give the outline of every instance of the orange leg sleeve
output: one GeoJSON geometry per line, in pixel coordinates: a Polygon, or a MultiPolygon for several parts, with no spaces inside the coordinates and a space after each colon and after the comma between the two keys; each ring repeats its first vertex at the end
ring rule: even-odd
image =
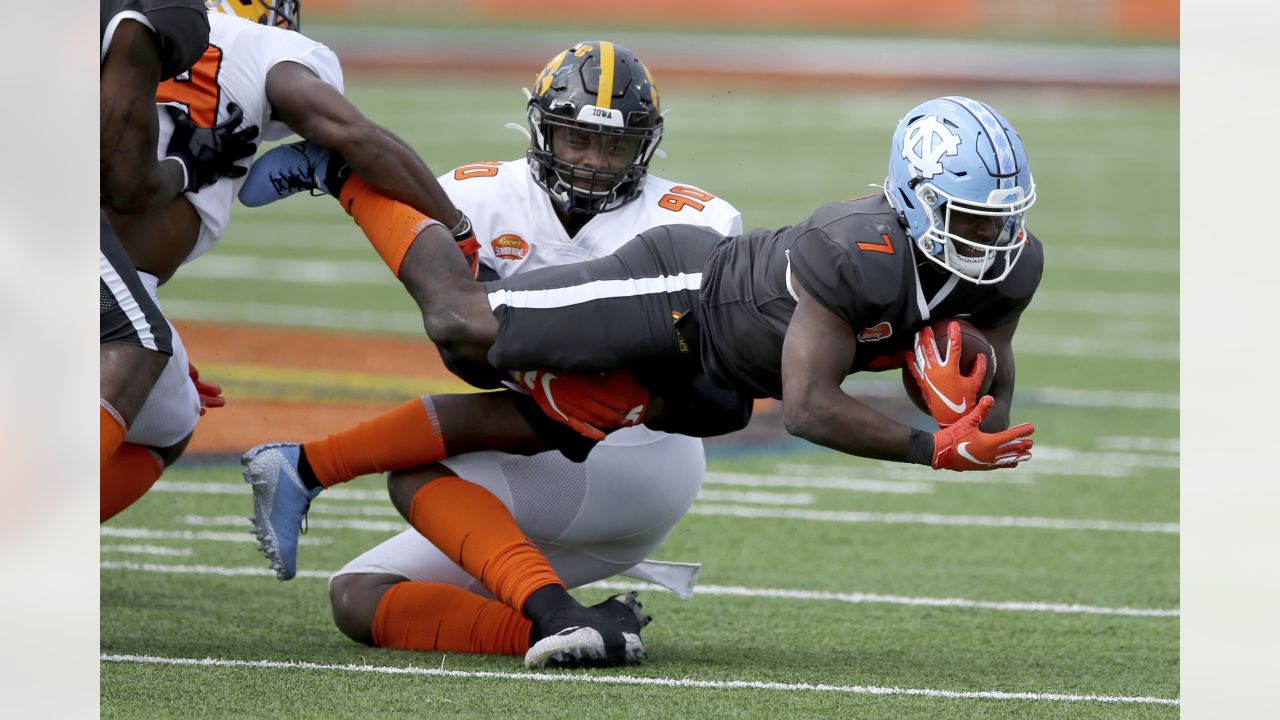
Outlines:
{"type": "Polygon", "coordinates": [[[528,649],[532,623],[517,612],[500,603],[451,585],[421,582],[401,582],[391,587],[384,595],[377,608],[373,628],[374,644],[379,647],[402,649],[512,655],[523,655],[528,649]]]}
{"type": "Polygon", "coordinates": [[[408,250],[416,236],[431,223],[437,222],[412,208],[377,191],[358,175],[353,175],[344,184],[340,192],[339,200],[345,210],[363,230],[367,238],[393,273],[398,277],[401,265],[408,250]]]}
{"type": "Polygon", "coordinates": [[[105,400],[100,400],[100,467],[106,464],[122,443],[127,433],[127,428],[122,418],[105,400]]]}
{"type": "Polygon", "coordinates": [[[327,488],[366,474],[411,468],[441,460],[446,457],[443,437],[429,395],[405,403],[395,409],[319,440],[302,444],[319,484],[327,488]]]}
{"type": "Polygon", "coordinates": [[[481,486],[456,477],[445,477],[427,483],[415,493],[410,510],[410,523],[439,549],[475,578],[508,608],[521,612],[528,597],[535,591],[548,585],[564,585],[545,557],[521,531],[512,515],[497,497],[481,486]]]}
{"type": "Polygon", "coordinates": [[[100,522],[105,522],[134,503],[148,491],[164,471],[164,466],[159,456],[148,447],[125,442],[100,469],[100,522]]]}

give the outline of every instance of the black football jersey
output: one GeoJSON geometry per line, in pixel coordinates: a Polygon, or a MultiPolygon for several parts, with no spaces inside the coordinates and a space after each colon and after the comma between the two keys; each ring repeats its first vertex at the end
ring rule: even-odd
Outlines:
{"type": "Polygon", "coordinates": [[[773,230],[760,228],[723,241],[707,262],[700,299],[702,360],[712,382],[760,397],[782,398],[781,363],[783,339],[797,301],[788,283],[792,272],[814,298],[853,328],[858,342],[851,372],[899,368],[916,332],[932,319],[965,316],[978,328],[998,327],[1014,321],[1029,304],[1044,269],[1042,244],[1028,233],[1028,244],[1010,275],[995,285],[974,285],[926,262],[919,266],[915,251],[896,214],[882,194],[824,206],[797,225],[773,230]]]}
{"type": "Polygon", "coordinates": [[[100,42],[105,57],[105,48],[109,43],[109,33],[113,33],[121,15],[137,14],[146,19],[157,38],[162,69],[161,80],[167,80],[185,72],[202,56],[208,45],[210,31],[206,8],[202,0],[101,0],[100,29],[100,42]]]}

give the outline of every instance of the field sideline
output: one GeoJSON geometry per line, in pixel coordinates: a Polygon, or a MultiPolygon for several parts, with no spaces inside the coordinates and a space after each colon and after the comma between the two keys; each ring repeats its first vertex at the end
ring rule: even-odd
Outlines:
{"type": "MultiPolygon", "coordinates": [[[[702,563],[698,594],[686,601],[649,586],[640,595],[656,620],[645,632],[650,661],[617,671],[526,673],[515,658],[396,652],[354,645],[331,625],[323,577],[401,527],[377,478],[363,478],[317,500],[300,554],[301,578],[282,584],[270,577],[247,529],[250,496],[227,452],[237,445],[316,432],[288,419],[324,408],[326,422],[350,420],[416,392],[435,391],[433,374],[390,359],[352,366],[342,349],[302,366],[291,354],[216,354],[222,345],[270,341],[272,326],[344,331],[349,345],[421,342],[412,304],[333,201],[301,197],[261,210],[237,209],[225,242],[161,289],[161,301],[179,326],[232,328],[191,351],[208,380],[222,380],[231,404],[206,419],[235,426],[235,413],[276,406],[268,437],[231,436],[173,467],[146,498],[101,528],[101,696],[103,717],[386,716],[570,716],[588,707],[626,717],[931,717],[1126,718],[1176,717],[1179,710],[1178,134],[1177,101],[1040,94],[983,94],[1017,125],[1027,143],[1041,198],[1028,224],[1045,241],[1047,264],[1042,290],[1018,329],[1018,421],[1036,422],[1037,458],[1016,472],[951,474],[848,458],[802,443],[712,446],[702,495],[657,558],[702,563]]],[[[664,91],[669,127],[654,172],[722,195],[742,209],[747,227],[793,223],[820,204],[866,193],[881,180],[892,123],[921,95],[729,92],[664,91]]],[[[520,156],[524,138],[501,127],[524,117],[519,88],[467,83],[378,83],[352,79],[348,93],[366,112],[404,136],[439,173],[463,163],[520,156]]],[[[903,413],[896,374],[852,379],[849,388],[903,413]]],[[[634,582],[619,578],[575,593],[593,602],[634,582]]]]}

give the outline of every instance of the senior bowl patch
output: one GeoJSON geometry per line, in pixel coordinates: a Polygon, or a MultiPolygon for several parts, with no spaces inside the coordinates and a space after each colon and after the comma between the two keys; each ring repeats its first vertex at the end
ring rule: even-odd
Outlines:
{"type": "Polygon", "coordinates": [[[892,334],[892,327],[890,323],[886,321],[881,322],[858,333],[857,338],[858,342],[866,342],[877,341],[889,338],[892,334]]]}
{"type": "Polygon", "coordinates": [[[503,234],[491,241],[491,245],[496,259],[515,261],[525,260],[530,250],[530,244],[519,236],[512,234],[503,234]]]}

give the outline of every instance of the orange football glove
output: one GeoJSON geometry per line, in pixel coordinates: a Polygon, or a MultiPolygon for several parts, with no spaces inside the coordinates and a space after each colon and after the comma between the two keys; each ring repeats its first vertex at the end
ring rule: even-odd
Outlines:
{"type": "Polygon", "coordinates": [[[627,371],[616,371],[595,375],[557,374],[545,371],[526,371],[515,373],[516,380],[534,399],[542,410],[551,418],[567,425],[584,437],[598,441],[606,438],[602,429],[610,430],[638,424],[643,417],[650,399],[648,390],[637,383],[627,371]]]}
{"type": "Polygon", "coordinates": [[[926,326],[915,337],[914,352],[907,352],[907,366],[918,385],[932,416],[942,429],[952,425],[973,408],[986,375],[987,360],[985,355],[979,355],[975,360],[970,374],[966,376],[961,373],[960,364],[962,342],[960,325],[953,321],[948,324],[947,350],[945,356],[939,358],[937,342],[931,327],[926,326]]]}
{"type": "Polygon", "coordinates": [[[1015,466],[1019,463],[1032,459],[1029,450],[1034,445],[1030,437],[1034,432],[1034,425],[1027,423],[996,433],[984,433],[978,427],[995,401],[990,395],[981,397],[972,410],[950,426],[934,434],[934,450],[932,465],[935,469],[947,469],[959,471],[980,470],[991,470],[1015,466]]]}
{"type": "Polygon", "coordinates": [[[199,415],[203,416],[207,412],[207,408],[216,408],[225,406],[226,400],[222,395],[221,386],[199,380],[199,371],[189,361],[189,375],[199,397],[200,406],[199,415]]]}

